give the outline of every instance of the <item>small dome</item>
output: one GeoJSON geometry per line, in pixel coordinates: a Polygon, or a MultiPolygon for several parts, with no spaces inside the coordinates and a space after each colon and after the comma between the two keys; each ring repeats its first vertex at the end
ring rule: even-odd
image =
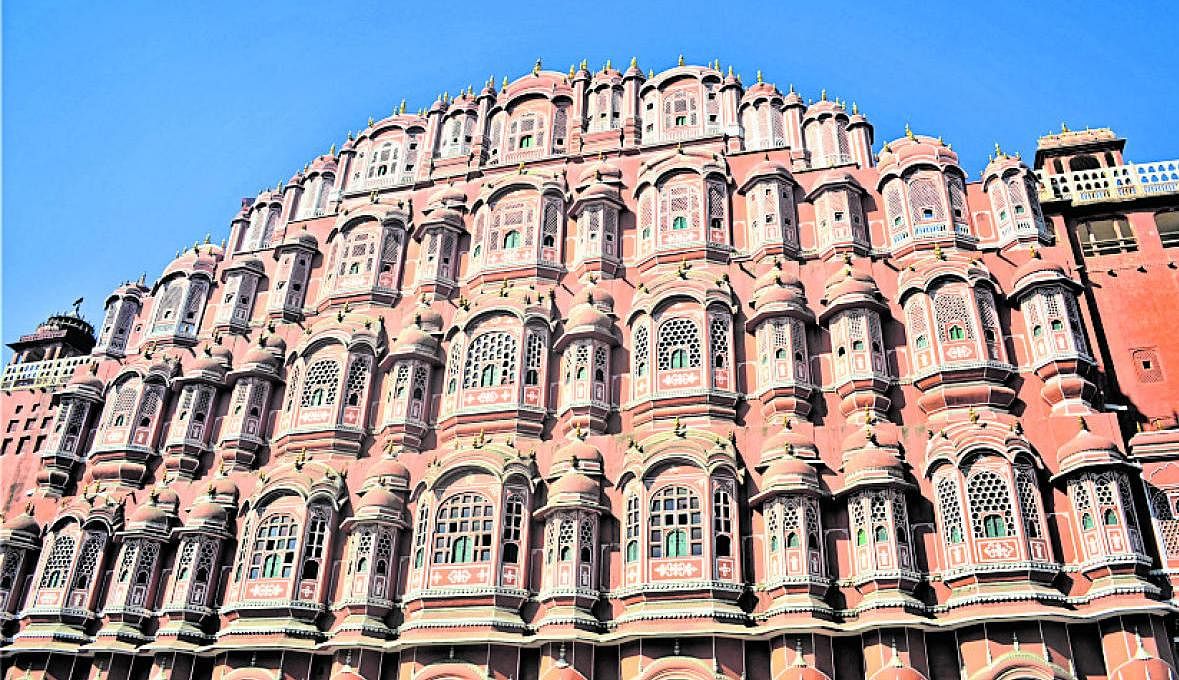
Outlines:
{"type": "Polygon", "coordinates": [[[567,323],[567,328],[583,328],[590,327],[610,333],[613,323],[611,318],[587,301],[574,306],[570,311],[567,323]]]}
{"type": "Polygon", "coordinates": [[[795,456],[800,454],[806,457],[817,457],[818,453],[813,441],[801,432],[789,427],[784,428],[766,439],[761,450],[760,464],[765,465],[787,455],[795,456]]]}
{"type": "Polygon", "coordinates": [[[394,343],[393,350],[394,353],[411,351],[417,348],[423,348],[435,353],[438,349],[438,343],[434,337],[424,331],[416,324],[411,324],[402,330],[398,335],[394,343]]]}
{"type": "Polygon", "coordinates": [[[1116,669],[1110,676],[1110,680],[1174,680],[1178,677],[1174,669],[1164,661],[1156,657],[1144,657],[1144,653],[1126,662],[1116,669]]]}
{"type": "Polygon", "coordinates": [[[890,666],[881,670],[872,676],[870,680],[928,680],[925,676],[911,668],[905,667],[890,666]]]}
{"type": "Polygon", "coordinates": [[[400,509],[402,504],[399,498],[384,487],[378,486],[372,488],[366,492],[355,508],[357,514],[364,509],[373,508],[377,509],[394,510],[400,509]]]}
{"type": "Polygon", "coordinates": [[[442,315],[430,307],[419,306],[415,312],[418,326],[427,332],[432,333],[441,332],[444,323],[442,315]]]}
{"type": "Polygon", "coordinates": [[[196,504],[193,508],[189,516],[190,521],[208,524],[223,524],[227,522],[228,518],[228,514],[225,508],[221,504],[208,500],[204,500],[196,504]]]}
{"type": "Polygon", "coordinates": [[[426,205],[430,207],[445,207],[452,208],[456,206],[465,205],[467,198],[466,193],[453,184],[447,184],[429,195],[426,205]]]}
{"type": "Polygon", "coordinates": [[[410,475],[408,468],[395,457],[391,456],[384,456],[372,465],[367,474],[370,480],[384,481],[387,478],[402,480],[408,480],[410,475]]]}
{"type": "Polygon", "coordinates": [[[1106,465],[1124,462],[1125,458],[1116,443],[1111,439],[1090,431],[1081,419],[1082,428],[1064,444],[1058,450],[1058,465],[1062,473],[1082,467],[1093,465],[1106,465]]]}
{"type": "Polygon", "coordinates": [[[879,291],[871,274],[849,265],[842,268],[828,278],[825,284],[825,299],[830,302],[842,297],[853,296],[875,298],[879,296],[879,291]]]}
{"type": "Polygon", "coordinates": [[[133,524],[154,525],[163,525],[168,523],[168,514],[160,507],[153,502],[149,502],[141,505],[130,515],[129,522],[133,524]]]}
{"type": "Polygon", "coordinates": [[[20,533],[33,536],[39,535],[40,528],[35,518],[31,513],[31,504],[21,513],[6,520],[3,525],[4,530],[14,533],[20,533]]]}
{"type": "Polygon", "coordinates": [[[1037,283],[1056,282],[1073,283],[1062,265],[1042,259],[1034,250],[1031,258],[1017,268],[1013,275],[1012,295],[1019,297],[1022,291],[1037,283]]]}
{"type": "Polygon", "coordinates": [[[305,229],[289,234],[282,240],[282,246],[302,246],[314,250],[318,249],[318,241],[315,236],[305,229]]]}
{"type": "Polygon", "coordinates": [[[235,482],[227,476],[218,475],[209,482],[206,492],[209,497],[223,503],[231,503],[237,500],[239,491],[235,482]]]}
{"type": "Polygon", "coordinates": [[[598,449],[579,437],[575,437],[570,441],[556,450],[553,459],[553,465],[562,464],[567,464],[579,469],[600,469],[603,463],[603,457],[598,449]]]}
{"type": "Polygon", "coordinates": [[[94,371],[98,364],[92,364],[87,367],[79,367],[74,374],[68,384],[71,386],[83,387],[87,387],[101,392],[104,386],[103,382],[99,379],[94,371]]]}
{"type": "Polygon", "coordinates": [[[787,485],[793,486],[800,482],[808,482],[817,484],[817,474],[812,466],[805,461],[793,455],[783,455],[770,464],[763,477],[763,485],[767,487],[787,485]]]}
{"type": "Polygon", "coordinates": [[[747,175],[747,181],[756,178],[764,177],[781,176],[792,179],[793,175],[789,167],[783,163],[775,160],[770,160],[767,158],[754,166],[747,175]]]}
{"type": "Polygon", "coordinates": [[[287,346],[285,341],[278,334],[270,334],[265,337],[263,344],[267,349],[280,354],[285,354],[287,346]]]}
{"type": "Polygon", "coordinates": [[[255,344],[247,353],[244,358],[244,362],[248,365],[265,366],[273,368],[278,363],[273,353],[268,350],[263,346],[255,344]]]}
{"type": "Polygon", "coordinates": [[[598,482],[589,476],[576,471],[572,471],[559,478],[551,487],[551,496],[555,496],[567,494],[586,495],[593,495],[599,493],[600,489],[598,482]]]}
{"type": "Polygon", "coordinates": [[[610,162],[605,160],[599,160],[589,164],[580,175],[578,181],[578,185],[602,182],[621,182],[622,178],[622,171],[616,166],[610,162]]]}
{"type": "Polygon", "coordinates": [[[939,167],[958,166],[958,156],[941,139],[907,132],[906,136],[887,144],[879,156],[880,174],[885,175],[898,170],[898,166],[907,166],[919,163],[930,163],[939,167]]]}
{"type": "Polygon", "coordinates": [[[849,459],[844,468],[845,475],[849,477],[863,473],[876,471],[903,474],[904,468],[903,464],[892,450],[881,448],[869,448],[856,453],[849,459]]]}
{"type": "Polygon", "coordinates": [[[801,282],[796,275],[781,268],[775,266],[758,277],[754,284],[753,300],[755,309],[759,309],[768,305],[777,304],[806,307],[805,296],[801,282]]]}

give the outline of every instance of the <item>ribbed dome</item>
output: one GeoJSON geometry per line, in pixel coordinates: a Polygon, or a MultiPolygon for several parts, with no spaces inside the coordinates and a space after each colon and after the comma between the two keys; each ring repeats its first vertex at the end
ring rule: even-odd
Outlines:
{"type": "Polygon", "coordinates": [[[758,277],[754,284],[753,300],[755,309],[774,304],[788,305],[805,307],[806,301],[802,285],[797,276],[778,267],[773,267],[758,277]]]}
{"type": "Polygon", "coordinates": [[[391,456],[385,456],[375,462],[367,472],[369,479],[375,479],[379,481],[388,478],[403,480],[407,480],[410,475],[408,468],[395,457],[391,456]]]}
{"type": "Polygon", "coordinates": [[[854,454],[847,462],[844,469],[845,475],[850,477],[864,472],[877,471],[903,473],[904,469],[903,463],[892,450],[881,448],[871,448],[862,450],[854,454]]]}
{"type": "Polygon", "coordinates": [[[130,515],[129,522],[133,524],[166,524],[168,521],[168,514],[161,508],[154,503],[150,502],[141,505],[130,515]]]}
{"type": "Polygon", "coordinates": [[[90,367],[79,367],[68,383],[71,386],[84,387],[88,387],[101,392],[103,388],[103,383],[90,368],[98,366],[92,363],[90,367]]]}
{"type": "Polygon", "coordinates": [[[1128,661],[1114,671],[1110,676],[1110,680],[1174,680],[1179,677],[1171,666],[1161,659],[1154,657],[1147,658],[1134,658],[1128,661]]]}
{"type": "Polygon", "coordinates": [[[622,178],[622,171],[616,166],[610,162],[605,160],[591,162],[579,176],[578,184],[589,184],[599,182],[620,182],[622,178]]]}
{"type": "Polygon", "coordinates": [[[224,524],[228,518],[227,510],[221,505],[207,499],[196,504],[193,508],[189,516],[190,522],[194,522],[213,524],[224,524]]]}
{"type": "Polygon", "coordinates": [[[850,296],[862,296],[875,297],[879,295],[879,291],[871,274],[849,265],[844,267],[829,277],[825,283],[825,298],[829,301],[833,301],[841,297],[850,296]]]}
{"type": "Polygon", "coordinates": [[[402,330],[398,335],[394,343],[393,348],[394,353],[410,351],[416,348],[424,348],[430,351],[438,351],[438,342],[429,334],[424,331],[416,324],[411,324],[402,330]]]}
{"type": "Polygon", "coordinates": [[[1125,458],[1115,442],[1111,439],[1089,430],[1082,420],[1082,428],[1077,433],[1058,449],[1058,467],[1062,473],[1082,467],[1093,465],[1105,465],[1124,462],[1125,458]]]}
{"type": "Polygon", "coordinates": [[[575,437],[571,441],[560,447],[555,453],[553,459],[553,464],[569,464],[579,468],[593,467],[600,468],[603,462],[603,457],[599,450],[582,439],[575,437]]]}
{"type": "Polygon", "coordinates": [[[570,311],[567,324],[567,328],[577,328],[592,327],[609,333],[613,322],[606,314],[587,302],[583,302],[574,306],[570,311]]]}
{"type": "Polygon", "coordinates": [[[793,455],[783,455],[770,464],[763,477],[763,486],[767,488],[778,486],[793,486],[803,482],[808,485],[817,484],[818,480],[817,474],[812,466],[805,461],[793,455]]]}

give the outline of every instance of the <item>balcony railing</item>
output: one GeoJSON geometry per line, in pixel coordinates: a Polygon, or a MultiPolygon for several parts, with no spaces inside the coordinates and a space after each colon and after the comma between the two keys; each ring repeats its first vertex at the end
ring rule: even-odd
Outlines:
{"type": "Polygon", "coordinates": [[[88,365],[93,360],[88,356],[77,356],[57,359],[11,364],[6,367],[0,381],[0,389],[5,391],[29,389],[56,388],[68,383],[77,368],[83,365],[88,365]]]}
{"type": "Polygon", "coordinates": [[[1179,193],[1179,160],[1129,164],[1049,175],[1042,170],[1036,171],[1041,182],[1040,201],[1068,200],[1075,204],[1081,204],[1127,200],[1154,195],[1179,193]]]}

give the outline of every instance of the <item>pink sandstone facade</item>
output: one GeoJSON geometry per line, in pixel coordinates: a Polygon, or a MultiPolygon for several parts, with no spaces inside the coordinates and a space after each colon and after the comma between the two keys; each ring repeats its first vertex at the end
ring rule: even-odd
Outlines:
{"type": "Polygon", "coordinates": [[[853,104],[795,93],[684,63],[665,71],[542,71],[440,99],[415,116],[402,107],[240,207],[224,245],[194,243],[152,281],[127,282],[110,294],[97,335],[75,314],[57,315],[19,342],[4,376],[0,465],[0,662],[5,680],[177,680],[707,679],[1175,678],[1175,586],[1179,579],[1179,389],[1179,342],[1168,326],[1179,299],[1179,178],[1175,163],[1129,165],[1110,130],[1064,131],[1041,138],[1034,169],[1002,151],[973,179],[946,142],[910,131],[874,150],[874,129],[853,104]]]}

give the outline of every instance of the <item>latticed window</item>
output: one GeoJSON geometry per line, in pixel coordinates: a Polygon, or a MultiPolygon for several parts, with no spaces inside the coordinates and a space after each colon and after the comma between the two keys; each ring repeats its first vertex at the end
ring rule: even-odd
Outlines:
{"type": "Polygon", "coordinates": [[[916,219],[921,220],[935,220],[944,218],[944,209],[940,193],[932,180],[925,178],[915,178],[908,183],[910,205],[916,219]]]}
{"type": "Polygon", "coordinates": [[[73,576],[72,589],[77,590],[83,590],[89,587],[100,556],[107,540],[107,536],[104,532],[94,531],[87,531],[83,542],[79,550],[79,555],[73,576]]]}
{"type": "Polygon", "coordinates": [[[1041,538],[1041,526],[1040,495],[1034,469],[1028,463],[1016,463],[1015,472],[1016,488],[1019,498],[1026,535],[1030,538],[1041,538]]]}
{"type": "Polygon", "coordinates": [[[335,403],[339,386],[340,364],[336,359],[322,359],[312,364],[308,369],[306,379],[302,389],[301,406],[305,408],[331,405],[335,403]]]}
{"type": "Polygon", "coordinates": [[[707,185],[708,191],[708,204],[709,228],[714,231],[723,230],[726,225],[725,221],[726,211],[726,194],[724,185],[716,181],[709,181],[707,185]]]}
{"type": "Polygon", "coordinates": [[[633,361],[633,371],[636,377],[642,377],[646,375],[648,368],[649,349],[648,344],[649,341],[647,324],[644,323],[634,330],[632,363],[633,361]]]}
{"type": "Polygon", "coordinates": [[[542,333],[530,329],[527,337],[525,357],[526,370],[525,375],[525,385],[539,385],[542,372],[547,344],[545,337],[542,333]]]}
{"type": "Polygon", "coordinates": [[[504,331],[493,331],[479,335],[472,341],[468,350],[465,365],[463,384],[464,389],[515,384],[516,362],[516,339],[511,333],[504,331]]]}
{"type": "Polygon", "coordinates": [[[55,538],[45,561],[39,586],[41,588],[59,588],[65,585],[73,559],[76,542],[76,536],[69,534],[59,534],[55,538]]]}
{"type": "Polygon", "coordinates": [[[885,200],[886,212],[889,218],[891,226],[893,230],[902,230],[906,222],[904,214],[903,199],[900,189],[894,185],[887,190],[885,196],[885,200]]]}
{"type": "Polygon", "coordinates": [[[594,531],[594,522],[588,517],[584,517],[580,524],[579,531],[580,559],[583,564],[591,564],[593,559],[594,531]]]}
{"type": "Polygon", "coordinates": [[[929,345],[929,333],[926,308],[924,300],[919,296],[912,296],[905,306],[907,333],[913,340],[913,347],[919,350],[926,349],[929,345]]]}
{"type": "Polygon", "coordinates": [[[657,352],[657,364],[660,371],[667,370],[701,367],[702,353],[698,326],[695,321],[685,318],[675,318],[662,323],[659,329],[657,352]]]}
{"type": "Polygon", "coordinates": [[[937,322],[938,333],[942,341],[950,341],[973,340],[975,336],[973,320],[967,308],[965,298],[961,293],[938,291],[934,298],[934,311],[937,322]]]}
{"type": "Polygon", "coordinates": [[[435,527],[433,549],[433,563],[438,564],[454,564],[490,561],[494,522],[494,511],[492,503],[481,495],[473,493],[462,493],[449,498],[439,507],[435,527]]]}
{"type": "Polygon", "coordinates": [[[668,486],[657,492],[652,498],[650,505],[649,553],[651,558],[698,556],[703,554],[702,516],[700,499],[691,489],[681,486],[668,486]]]}
{"type": "Polygon", "coordinates": [[[638,560],[639,554],[639,541],[640,509],[639,500],[636,495],[631,495],[626,498],[625,523],[625,562],[633,562],[638,560]]]}
{"type": "Polygon", "coordinates": [[[967,485],[967,494],[971,515],[974,537],[979,538],[996,538],[1016,535],[1010,489],[1006,480],[996,472],[991,470],[981,470],[969,475],[967,485]]]}
{"type": "Polygon", "coordinates": [[[942,528],[943,538],[947,544],[959,544],[964,541],[962,513],[957,481],[951,477],[944,477],[937,482],[936,490],[942,521],[942,528]]]}
{"type": "Polygon", "coordinates": [[[137,419],[137,426],[142,428],[151,426],[157,413],[161,405],[163,388],[157,385],[153,385],[146,388],[140,407],[139,413],[137,419]]]}
{"type": "Polygon", "coordinates": [[[951,207],[955,221],[962,222],[966,222],[966,213],[967,207],[966,194],[962,179],[957,177],[951,177],[948,182],[951,207]]]}
{"type": "Polygon", "coordinates": [[[560,522],[557,539],[558,548],[557,555],[558,560],[564,562],[572,560],[575,535],[575,523],[571,513],[563,516],[560,522]]]}
{"type": "Polygon", "coordinates": [[[546,197],[544,203],[544,209],[542,229],[542,245],[547,248],[551,248],[556,246],[561,236],[561,224],[563,212],[560,200],[552,197],[546,197]]]}
{"type": "Polygon", "coordinates": [[[524,515],[524,494],[519,491],[514,491],[509,494],[505,503],[502,548],[502,559],[504,563],[518,563],[520,558],[523,519],[524,515]]]}
{"type": "Polygon", "coordinates": [[[300,370],[298,364],[291,368],[287,382],[287,386],[286,403],[283,410],[288,413],[292,410],[299,387],[300,370]]]}
{"type": "Polygon", "coordinates": [[[298,527],[294,517],[286,514],[276,514],[264,519],[258,528],[253,547],[248,574],[248,580],[280,578],[287,578],[291,576],[295,561],[298,527]]]}
{"type": "Polygon", "coordinates": [[[1165,490],[1157,489],[1150,496],[1151,511],[1158,528],[1158,533],[1167,558],[1172,559],[1179,557],[1179,511],[1176,506],[1179,506],[1165,490]]]}
{"type": "Polygon", "coordinates": [[[714,368],[727,368],[729,364],[729,335],[730,319],[727,314],[711,314],[710,319],[710,342],[714,368]]]}
{"type": "Polygon", "coordinates": [[[978,288],[976,292],[983,332],[989,359],[998,360],[1001,356],[1001,347],[1002,337],[997,310],[992,293],[984,288],[978,288]]]}
{"type": "Polygon", "coordinates": [[[369,357],[362,356],[354,358],[350,366],[345,387],[345,403],[349,406],[359,406],[363,401],[369,373],[369,357]]]}
{"type": "Polygon", "coordinates": [[[107,424],[112,427],[121,427],[126,425],[131,410],[134,405],[138,391],[136,381],[128,380],[119,384],[116,389],[116,395],[111,406],[107,424]]]}

